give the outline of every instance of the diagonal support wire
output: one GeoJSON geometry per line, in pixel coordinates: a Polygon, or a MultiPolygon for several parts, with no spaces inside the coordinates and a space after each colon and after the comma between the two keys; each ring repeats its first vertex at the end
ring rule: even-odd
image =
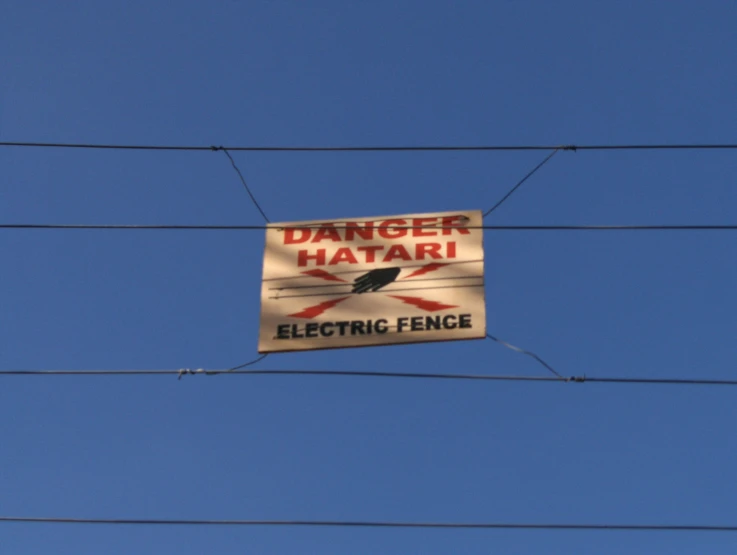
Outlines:
{"type": "Polygon", "coordinates": [[[518,353],[526,355],[532,357],[542,365],[553,374],[563,380],[567,380],[548,364],[544,360],[534,353],[513,345],[502,340],[492,335],[487,333],[486,337],[518,353]]]}
{"type": "Polygon", "coordinates": [[[484,218],[496,210],[500,206],[522,185],[541,168],[560,150],[575,150],[574,147],[559,147],[554,149],[551,153],[529,172],[513,187],[493,206],[483,214],[484,218]]]}
{"type": "Polygon", "coordinates": [[[230,161],[231,164],[237,173],[249,196],[252,202],[258,210],[266,222],[270,224],[270,219],[266,215],[264,211],[258,202],[247,183],[242,173],[236,164],[233,158],[227,149],[222,146],[213,146],[210,148],[214,151],[223,151],[230,161]]]}
{"type": "Polygon", "coordinates": [[[269,354],[270,353],[266,353],[257,358],[253,360],[234,367],[227,370],[225,373],[230,372],[244,368],[250,366],[259,362],[265,359],[269,354]]]}

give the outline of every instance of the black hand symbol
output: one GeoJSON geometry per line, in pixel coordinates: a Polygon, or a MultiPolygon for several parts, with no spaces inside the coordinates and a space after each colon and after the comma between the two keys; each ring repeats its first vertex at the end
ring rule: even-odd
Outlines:
{"type": "Polygon", "coordinates": [[[371,291],[376,291],[395,281],[401,270],[397,267],[384,268],[372,270],[365,274],[355,279],[354,282],[352,293],[363,293],[371,291]]]}

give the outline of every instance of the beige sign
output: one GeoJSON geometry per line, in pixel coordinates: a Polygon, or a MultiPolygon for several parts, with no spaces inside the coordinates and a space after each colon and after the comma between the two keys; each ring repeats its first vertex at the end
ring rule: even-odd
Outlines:
{"type": "Polygon", "coordinates": [[[331,221],[314,221],[270,224],[267,229],[263,274],[259,347],[261,353],[484,338],[486,334],[484,287],[482,216],[480,210],[331,221]]]}

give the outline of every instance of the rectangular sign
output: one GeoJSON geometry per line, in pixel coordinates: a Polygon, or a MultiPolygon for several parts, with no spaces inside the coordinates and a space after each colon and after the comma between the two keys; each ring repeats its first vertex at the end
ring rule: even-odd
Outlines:
{"type": "Polygon", "coordinates": [[[262,282],[259,352],[263,353],[482,338],[486,335],[484,288],[482,211],[465,211],[326,221],[312,221],[268,224],[262,282]]]}

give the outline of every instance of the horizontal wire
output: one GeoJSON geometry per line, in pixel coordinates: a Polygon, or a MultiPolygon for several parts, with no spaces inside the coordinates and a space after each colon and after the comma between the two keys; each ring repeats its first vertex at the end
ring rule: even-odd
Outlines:
{"type": "Polygon", "coordinates": [[[139,525],[200,526],[235,526],[326,527],[401,528],[470,529],[493,529],[611,531],[681,531],[704,532],[737,532],[737,526],[727,525],[663,524],[628,524],[536,523],[482,522],[471,523],[455,522],[368,521],[308,520],[271,520],[197,519],[159,519],[75,518],[24,517],[0,516],[0,523],[53,524],[139,525]]]}
{"type": "Polygon", "coordinates": [[[2,141],[0,147],[68,148],[73,149],[132,150],[167,151],[216,151],[220,150],[262,152],[406,152],[429,151],[536,151],[557,149],[571,151],[597,150],[601,151],[614,150],[722,150],[737,149],[737,143],[637,144],[615,144],[605,145],[601,144],[579,145],[413,145],[381,146],[260,146],[150,145],[74,143],[23,142],[2,141]]]}
{"type": "MultiPolygon", "coordinates": [[[[464,285],[431,286],[390,289],[368,290],[358,294],[377,294],[408,291],[422,291],[442,289],[456,289],[465,288],[484,287],[483,283],[478,284],[464,285]]],[[[311,293],[273,296],[267,297],[270,299],[280,300],[290,298],[314,297],[333,296],[338,296],[345,295],[349,292],[343,291],[339,292],[331,293],[311,293]]],[[[410,281],[400,283],[411,283],[410,281]]]]}
{"type": "MultiPolygon", "coordinates": [[[[474,263],[483,263],[483,259],[471,259],[473,260],[446,261],[435,263],[432,262],[428,263],[403,265],[395,266],[402,270],[407,269],[422,268],[426,267],[430,264],[440,264],[442,267],[474,263]]],[[[279,281],[299,279],[305,279],[311,277],[321,279],[319,276],[312,276],[308,273],[300,272],[301,274],[282,277],[265,278],[261,281],[267,282],[274,281],[279,281]]],[[[334,276],[341,275],[365,273],[366,269],[364,268],[359,270],[347,270],[328,272],[334,276]]]]}
{"type": "Polygon", "coordinates": [[[707,379],[599,377],[575,376],[561,378],[553,376],[526,376],[475,374],[427,373],[379,371],[321,370],[272,370],[264,369],[230,370],[181,369],[143,370],[25,370],[9,369],[0,371],[0,376],[153,376],[169,375],[178,376],[184,374],[301,376],[352,377],[422,379],[491,381],[579,383],[598,383],[644,385],[692,385],[737,386],[737,380],[707,379]]]}
{"type": "MultiPolygon", "coordinates": [[[[564,225],[496,225],[464,226],[463,229],[473,229],[507,231],[676,231],[716,231],[737,230],[737,224],[697,224],[693,225],[685,224],[659,225],[661,224],[645,225],[636,224],[590,225],[564,225]]],[[[207,230],[222,231],[267,230],[276,228],[263,225],[188,225],[160,224],[156,225],[138,224],[0,224],[0,229],[33,229],[96,230],[207,230]]],[[[427,229],[427,226],[392,226],[391,230],[414,229],[427,229]]],[[[460,229],[456,226],[439,226],[432,229],[460,229]]],[[[334,229],[342,229],[337,225],[334,229]]]]}
{"type": "MultiPolygon", "coordinates": [[[[284,287],[269,287],[268,290],[280,291],[283,290],[310,289],[345,287],[352,287],[355,285],[351,282],[347,282],[343,283],[337,283],[313,285],[288,286],[284,287]]],[[[410,278],[412,280],[395,282],[396,283],[413,283],[431,281],[463,280],[470,279],[484,279],[484,276],[453,276],[449,277],[429,278],[419,278],[421,279],[410,278]]]]}

